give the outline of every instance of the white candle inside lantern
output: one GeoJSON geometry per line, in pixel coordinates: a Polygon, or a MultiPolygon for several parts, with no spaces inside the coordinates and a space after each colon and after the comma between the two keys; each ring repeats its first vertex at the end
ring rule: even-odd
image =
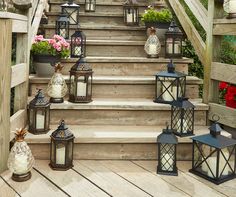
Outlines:
{"type": "Polygon", "coordinates": [[[14,173],[18,174],[22,174],[27,173],[28,167],[28,163],[27,159],[28,159],[27,155],[18,154],[16,155],[15,156],[14,167],[15,171],[14,173]]]}
{"type": "Polygon", "coordinates": [[[176,101],[177,97],[177,87],[175,86],[170,87],[172,86],[170,86],[171,82],[163,82],[164,87],[163,85],[162,89],[163,87],[163,91],[165,91],[162,95],[163,99],[166,101],[173,101],[173,97],[176,101]],[[168,91],[166,90],[167,88],[168,90],[168,91]]]}
{"type": "Polygon", "coordinates": [[[59,164],[64,165],[65,163],[65,146],[64,145],[60,147],[57,147],[56,150],[56,164],[59,164]]]}
{"type": "Polygon", "coordinates": [[[44,115],[37,113],[36,118],[36,129],[43,129],[44,127],[44,123],[45,119],[44,115]]]}
{"type": "Polygon", "coordinates": [[[165,154],[164,155],[161,159],[161,163],[165,165],[162,165],[162,170],[163,170],[167,171],[165,170],[172,171],[173,171],[173,165],[174,161],[172,155],[167,153],[165,154]]]}
{"type": "Polygon", "coordinates": [[[228,167],[228,163],[227,165],[226,164],[229,157],[229,153],[228,150],[224,149],[226,150],[222,150],[222,151],[224,155],[224,157],[221,152],[220,156],[220,160],[219,169],[219,173],[221,173],[225,165],[226,165],[226,167],[225,168],[222,174],[223,175],[228,175],[228,174],[230,170],[229,165],[228,167]],[[224,158],[225,155],[226,160],[224,158]]]}
{"type": "Polygon", "coordinates": [[[70,23],[73,24],[77,23],[77,13],[78,12],[74,11],[73,12],[70,16],[70,23]]]}
{"type": "Polygon", "coordinates": [[[208,168],[207,172],[208,176],[213,178],[216,177],[216,170],[217,158],[215,157],[209,157],[207,160],[208,166],[209,164],[210,169],[208,168]]]}
{"type": "Polygon", "coordinates": [[[81,56],[81,46],[76,46],[74,49],[74,54],[79,56],[80,54],[81,56]]]}
{"type": "MultiPolygon", "coordinates": [[[[182,126],[183,130],[182,132],[184,133],[187,133],[188,126],[187,121],[188,120],[183,119],[183,128],[182,126]]],[[[177,132],[181,132],[181,119],[179,119],[177,123],[177,132]]]]}
{"type": "Polygon", "coordinates": [[[66,34],[66,29],[60,29],[60,36],[62,36],[64,38],[66,34]]]}
{"type": "Polygon", "coordinates": [[[77,85],[77,96],[86,96],[86,93],[87,83],[82,82],[78,82],[77,85]]]}
{"type": "Polygon", "coordinates": [[[127,13],[127,23],[132,23],[133,22],[136,21],[136,16],[132,13],[127,13]],[[134,17],[134,21],[133,20],[133,15],[134,17]]]}
{"type": "Polygon", "coordinates": [[[62,96],[62,86],[60,85],[52,85],[51,90],[51,97],[54,98],[61,98],[62,96]]]}
{"type": "Polygon", "coordinates": [[[169,54],[172,54],[173,52],[173,45],[174,44],[170,43],[166,46],[168,46],[168,50],[167,50],[169,54]]]}
{"type": "Polygon", "coordinates": [[[175,54],[179,54],[181,52],[180,47],[180,43],[178,42],[177,41],[174,45],[174,52],[175,54]]]}
{"type": "Polygon", "coordinates": [[[149,53],[150,55],[154,55],[157,54],[157,45],[153,44],[150,44],[149,47],[149,53]]]}

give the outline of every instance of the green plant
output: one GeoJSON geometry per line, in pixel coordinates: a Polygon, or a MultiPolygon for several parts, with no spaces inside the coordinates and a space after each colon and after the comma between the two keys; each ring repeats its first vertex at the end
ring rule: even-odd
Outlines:
{"type": "Polygon", "coordinates": [[[144,12],[141,17],[141,21],[145,23],[148,22],[152,22],[150,23],[157,22],[163,22],[161,23],[171,22],[172,18],[172,16],[171,12],[167,9],[156,10],[154,7],[150,6],[149,6],[147,10],[145,10],[145,14],[144,12]]]}
{"type": "Polygon", "coordinates": [[[221,57],[220,55],[221,61],[222,63],[233,64],[235,65],[236,63],[236,52],[235,45],[236,45],[234,41],[235,41],[235,37],[231,36],[232,37],[224,37],[223,42],[222,40],[221,51],[221,57]]]}

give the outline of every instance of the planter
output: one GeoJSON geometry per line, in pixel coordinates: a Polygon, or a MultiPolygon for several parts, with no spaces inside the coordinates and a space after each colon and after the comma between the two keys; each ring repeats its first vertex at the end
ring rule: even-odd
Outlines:
{"type": "Polygon", "coordinates": [[[51,77],[54,73],[54,67],[56,63],[60,62],[60,56],[44,55],[34,55],[33,58],[33,63],[36,73],[38,77],[51,77]]]}
{"type": "Polygon", "coordinates": [[[153,28],[164,29],[168,29],[170,25],[170,22],[163,23],[157,22],[145,22],[145,24],[146,28],[155,27],[153,28]]]}

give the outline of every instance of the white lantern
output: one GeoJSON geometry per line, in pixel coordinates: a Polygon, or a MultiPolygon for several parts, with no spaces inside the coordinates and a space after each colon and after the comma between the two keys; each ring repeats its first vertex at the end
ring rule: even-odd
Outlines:
{"type": "Polygon", "coordinates": [[[228,14],[227,18],[232,19],[232,18],[236,18],[236,0],[224,0],[224,9],[228,14]]]}

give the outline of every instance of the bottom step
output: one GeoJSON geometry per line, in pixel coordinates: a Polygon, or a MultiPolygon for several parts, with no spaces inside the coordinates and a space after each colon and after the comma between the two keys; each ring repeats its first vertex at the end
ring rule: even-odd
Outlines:
{"type": "MultiPolygon", "coordinates": [[[[157,159],[157,148],[156,141],[157,137],[162,131],[163,127],[149,126],[110,126],[100,125],[96,126],[84,125],[77,126],[73,125],[69,125],[69,129],[75,134],[74,159],[145,159],[157,159]]],[[[47,134],[39,135],[28,134],[26,138],[26,142],[30,145],[32,151],[36,159],[49,159],[50,151],[50,134],[56,129],[57,125],[52,125],[51,129],[47,134]]],[[[192,148],[192,142],[191,137],[187,137],[181,138],[178,137],[179,144],[177,150],[177,160],[191,160],[192,148]]],[[[195,135],[205,134],[209,132],[208,127],[204,126],[197,126],[195,129],[195,135]]],[[[224,135],[229,135],[228,133],[224,132],[224,135]]]]}

